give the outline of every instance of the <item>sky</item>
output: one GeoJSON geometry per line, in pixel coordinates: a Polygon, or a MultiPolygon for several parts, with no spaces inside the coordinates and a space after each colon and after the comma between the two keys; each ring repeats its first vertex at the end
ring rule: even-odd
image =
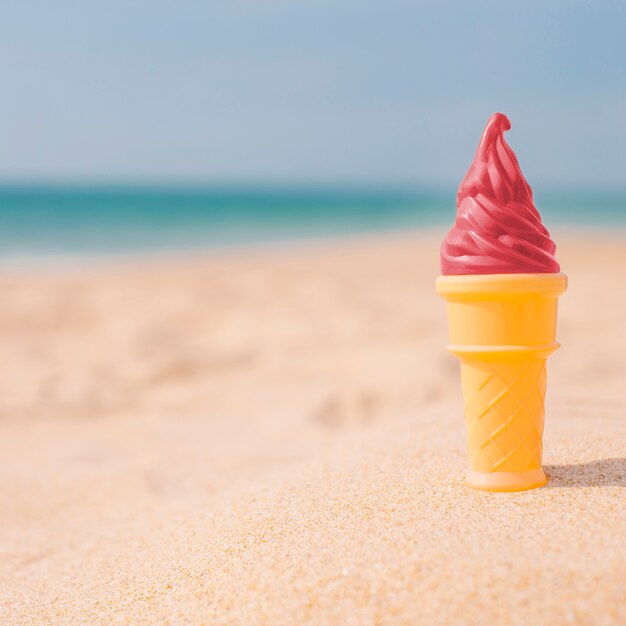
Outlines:
{"type": "Polygon", "coordinates": [[[498,109],[509,116],[514,126],[507,136],[530,183],[567,186],[626,186],[626,2],[557,0],[550,2],[375,0],[190,0],[38,1],[22,0],[4,5],[0,22],[0,180],[11,182],[125,182],[263,184],[439,185],[457,182],[467,170],[486,119],[498,109]]]}

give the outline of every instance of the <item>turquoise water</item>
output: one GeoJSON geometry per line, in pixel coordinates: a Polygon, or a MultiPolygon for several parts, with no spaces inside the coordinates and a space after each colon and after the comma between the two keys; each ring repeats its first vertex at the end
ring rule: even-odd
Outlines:
{"type": "MultiPolygon", "coordinates": [[[[251,244],[305,237],[321,237],[411,228],[447,226],[453,222],[455,194],[454,188],[433,190],[282,189],[95,187],[6,187],[0,187],[0,259],[20,257],[101,255],[106,254],[189,250],[251,244]]],[[[566,193],[549,190],[535,194],[546,225],[599,226],[626,226],[626,192],[610,191],[566,193]]]]}

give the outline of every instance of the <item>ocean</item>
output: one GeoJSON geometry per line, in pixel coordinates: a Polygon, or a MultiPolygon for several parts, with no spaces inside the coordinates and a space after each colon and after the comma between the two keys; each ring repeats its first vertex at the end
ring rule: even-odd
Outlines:
{"type": "MultiPolygon", "coordinates": [[[[455,189],[386,189],[270,188],[95,186],[1,186],[0,191],[0,261],[46,257],[76,257],[202,250],[220,247],[253,245],[302,238],[329,237],[371,232],[421,228],[445,228],[453,223],[455,211],[455,189]]],[[[626,226],[626,191],[607,190],[566,192],[557,190],[535,190],[535,200],[548,228],[565,226],[610,228],[626,226]]]]}

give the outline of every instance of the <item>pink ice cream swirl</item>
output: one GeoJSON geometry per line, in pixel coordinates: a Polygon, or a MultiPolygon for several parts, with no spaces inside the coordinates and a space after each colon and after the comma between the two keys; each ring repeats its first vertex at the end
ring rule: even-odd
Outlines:
{"type": "Polygon", "coordinates": [[[443,275],[534,273],[558,273],[560,269],[555,257],[555,246],[534,205],[532,191],[521,171],[515,154],[504,139],[504,132],[512,127],[509,120],[503,113],[496,113],[488,120],[473,162],[459,187],[457,195],[457,214],[455,223],[441,245],[441,270],[443,275]]]}

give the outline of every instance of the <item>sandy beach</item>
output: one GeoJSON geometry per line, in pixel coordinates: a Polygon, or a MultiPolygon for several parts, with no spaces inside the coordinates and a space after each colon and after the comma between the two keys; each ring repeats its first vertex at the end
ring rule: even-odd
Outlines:
{"type": "Polygon", "coordinates": [[[616,625],[626,623],[626,399],[626,335],[624,331],[626,246],[623,235],[556,233],[561,264],[571,283],[561,300],[558,337],[563,346],[549,361],[544,463],[550,481],[546,488],[527,493],[491,495],[464,487],[465,441],[458,363],[444,351],[447,335],[444,305],[434,292],[440,234],[383,235],[338,242],[291,244],[272,250],[214,253],[199,257],[103,262],[85,266],[0,269],[0,510],[0,624],[83,624],[366,625],[401,624],[616,625]]]}

